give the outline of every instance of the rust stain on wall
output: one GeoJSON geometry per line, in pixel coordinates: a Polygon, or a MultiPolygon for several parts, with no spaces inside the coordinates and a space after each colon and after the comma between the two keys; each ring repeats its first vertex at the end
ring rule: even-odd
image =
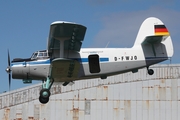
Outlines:
{"type": "Polygon", "coordinates": [[[5,110],[4,108],[4,115],[3,120],[9,120],[10,112],[10,108],[6,108],[5,110]]]}

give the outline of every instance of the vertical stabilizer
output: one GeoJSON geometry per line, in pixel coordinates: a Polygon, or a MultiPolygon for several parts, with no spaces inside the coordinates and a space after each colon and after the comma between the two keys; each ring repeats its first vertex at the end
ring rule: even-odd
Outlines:
{"type": "Polygon", "coordinates": [[[169,31],[168,30],[162,21],[157,18],[153,17],[149,17],[143,22],[140,28],[137,36],[133,47],[141,46],[144,53],[145,58],[147,59],[152,58],[150,59],[159,58],[163,58],[162,61],[169,58],[170,57],[172,57],[173,53],[173,46],[169,31]]]}

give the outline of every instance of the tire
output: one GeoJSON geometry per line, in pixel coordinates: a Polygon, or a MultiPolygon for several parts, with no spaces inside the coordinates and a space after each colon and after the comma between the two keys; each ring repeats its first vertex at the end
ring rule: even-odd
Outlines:
{"type": "Polygon", "coordinates": [[[149,75],[153,75],[154,74],[154,70],[150,69],[148,69],[148,73],[149,75]]]}
{"type": "Polygon", "coordinates": [[[48,103],[49,99],[50,98],[44,98],[40,96],[39,97],[39,102],[43,104],[44,104],[48,103]]]}

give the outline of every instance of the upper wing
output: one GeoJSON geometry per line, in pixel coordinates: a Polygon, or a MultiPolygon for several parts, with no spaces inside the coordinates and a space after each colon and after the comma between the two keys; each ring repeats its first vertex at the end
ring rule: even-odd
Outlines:
{"type": "Polygon", "coordinates": [[[67,50],[80,51],[80,50],[82,43],[83,40],[85,35],[86,29],[86,27],[82,25],[70,22],[60,21],[56,22],[53,22],[50,27],[50,30],[48,44],[48,51],[53,52],[53,50],[61,49],[60,48],[60,40],[64,40],[64,50],[67,50]]]}

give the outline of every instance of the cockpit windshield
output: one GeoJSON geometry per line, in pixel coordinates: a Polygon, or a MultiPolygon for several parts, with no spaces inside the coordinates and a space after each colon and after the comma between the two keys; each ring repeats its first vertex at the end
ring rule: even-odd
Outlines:
{"type": "Polygon", "coordinates": [[[36,51],[35,54],[34,52],[31,58],[33,59],[36,59],[38,54],[36,51]]]}
{"type": "Polygon", "coordinates": [[[31,57],[31,59],[44,59],[49,57],[48,54],[48,52],[46,51],[38,51],[34,53],[33,54],[31,57]]]}

